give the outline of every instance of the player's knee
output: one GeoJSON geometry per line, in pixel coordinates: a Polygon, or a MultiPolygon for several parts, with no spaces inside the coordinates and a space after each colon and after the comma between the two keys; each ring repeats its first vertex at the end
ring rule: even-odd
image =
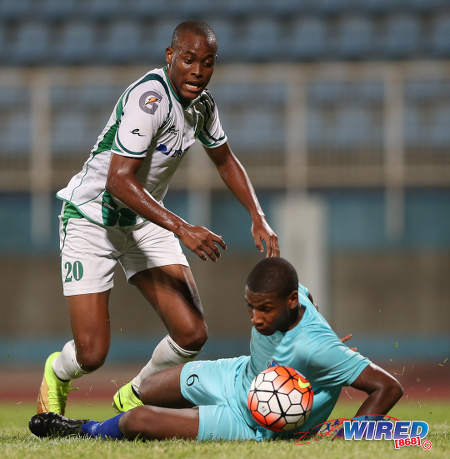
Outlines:
{"type": "Polygon", "coordinates": [[[202,321],[194,326],[184,328],[183,332],[176,335],[172,337],[177,344],[183,349],[195,351],[200,350],[208,339],[208,333],[207,326],[205,321],[202,321]]]}
{"type": "Polygon", "coordinates": [[[107,356],[108,349],[103,346],[87,345],[77,347],[77,360],[82,369],[86,371],[91,372],[97,369],[102,366],[107,356]]]}

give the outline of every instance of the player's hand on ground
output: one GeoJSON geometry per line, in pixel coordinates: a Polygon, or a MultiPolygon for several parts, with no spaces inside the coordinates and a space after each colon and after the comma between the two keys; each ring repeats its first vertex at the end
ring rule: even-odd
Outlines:
{"type": "Polygon", "coordinates": [[[219,246],[225,251],[227,247],[222,237],[214,233],[202,226],[197,226],[186,224],[180,232],[179,237],[183,244],[189,249],[198,255],[203,260],[211,259],[212,261],[216,261],[221,255],[219,248],[219,246]]]}
{"type": "MultiPolygon", "coordinates": [[[[341,342],[344,343],[345,343],[351,339],[353,335],[352,334],[349,334],[345,335],[345,336],[341,338],[341,342]]],[[[350,347],[350,349],[356,352],[357,351],[357,347],[350,347]]]]}
{"type": "Polygon", "coordinates": [[[256,247],[260,252],[264,252],[264,247],[263,243],[264,241],[266,252],[266,257],[276,256],[276,257],[280,256],[280,252],[278,242],[278,238],[275,232],[271,228],[264,217],[259,217],[252,220],[252,227],[251,232],[255,242],[256,247]]]}

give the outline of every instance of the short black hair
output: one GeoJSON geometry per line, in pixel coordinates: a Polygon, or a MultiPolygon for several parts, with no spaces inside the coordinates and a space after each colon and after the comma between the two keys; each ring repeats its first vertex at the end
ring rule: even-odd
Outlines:
{"type": "Polygon", "coordinates": [[[255,293],[272,292],[276,292],[279,297],[284,298],[288,297],[292,292],[298,290],[298,276],[294,267],[286,259],[279,257],[272,257],[264,259],[257,263],[250,273],[247,278],[247,284],[248,289],[255,293]]]}
{"type": "Polygon", "coordinates": [[[217,51],[218,44],[216,35],[213,29],[206,23],[202,21],[190,20],[189,21],[185,21],[177,25],[174,31],[172,36],[171,47],[175,49],[178,45],[180,41],[182,35],[187,32],[191,32],[198,35],[204,36],[207,40],[209,44],[215,46],[217,51]]]}

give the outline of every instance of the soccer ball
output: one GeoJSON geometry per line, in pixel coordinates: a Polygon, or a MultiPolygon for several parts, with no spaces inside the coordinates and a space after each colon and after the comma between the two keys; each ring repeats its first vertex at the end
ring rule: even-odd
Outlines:
{"type": "Polygon", "coordinates": [[[310,413],[313,401],[313,391],[308,380],[295,370],[286,366],[276,366],[268,368],[255,377],[251,384],[248,396],[248,407],[253,417],[258,423],[264,427],[277,432],[289,431],[299,427],[304,424],[310,413]]]}

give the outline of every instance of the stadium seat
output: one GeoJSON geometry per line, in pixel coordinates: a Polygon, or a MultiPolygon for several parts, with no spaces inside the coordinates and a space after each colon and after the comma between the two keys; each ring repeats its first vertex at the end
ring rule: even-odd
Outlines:
{"type": "Polygon", "coordinates": [[[31,121],[29,113],[13,113],[5,124],[2,136],[1,149],[6,152],[16,155],[24,156],[28,156],[30,152],[31,142],[31,121]]]}
{"type": "Polygon", "coordinates": [[[327,53],[327,32],[326,27],[323,21],[314,17],[305,17],[299,16],[294,21],[293,27],[289,36],[291,37],[286,44],[288,53],[289,60],[302,60],[319,59],[327,53]]]}
{"type": "Polygon", "coordinates": [[[51,45],[49,34],[49,28],[45,23],[37,22],[29,22],[27,21],[20,24],[15,39],[11,44],[10,54],[10,58],[14,63],[23,64],[45,64],[48,59],[51,55],[50,51],[51,45]]]}
{"type": "Polygon", "coordinates": [[[128,13],[127,12],[128,16],[133,16],[139,19],[152,19],[157,20],[161,14],[167,12],[167,0],[127,0],[126,5],[128,13]]]}
{"type": "Polygon", "coordinates": [[[244,107],[250,105],[258,107],[268,106],[271,107],[278,106],[284,100],[285,94],[285,90],[283,86],[279,84],[249,84],[241,83],[239,84],[232,82],[221,84],[213,87],[212,92],[218,104],[222,107],[240,105],[244,107]]]}
{"type": "Polygon", "coordinates": [[[103,20],[120,15],[127,12],[128,8],[124,4],[123,0],[88,0],[87,2],[83,2],[81,8],[82,13],[88,16],[88,18],[95,19],[100,18],[103,20]]]}
{"type": "Polygon", "coordinates": [[[32,0],[0,0],[0,17],[2,21],[13,20],[17,19],[23,20],[32,15],[31,10],[32,0]]]}
{"type": "Polygon", "coordinates": [[[250,19],[247,25],[243,39],[238,42],[241,55],[246,59],[260,61],[268,61],[279,60],[283,55],[284,48],[282,38],[281,26],[279,22],[265,17],[258,17],[250,19]]]}
{"type": "Polygon", "coordinates": [[[434,103],[443,97],[447,97],[450,98],[450,81],[444,81],[433,79],[428,80],[423,80],[407,81],[405,84],[405,98],[407,102],[409,101],[423,103],[434,103]]]}
{"type": "Polygon", "coordinates": [[[440,57],[450,57],[450,13],[444,14],[437,14],[434,18],[432,23],[431,42],[431,51],[433,55],[440,57]]]}
{"type": "Polygon", "coordinates": [[[140,51],[142,47],[142,41],[140,37],[140,27],[139,22],[127,20],[119,20],[112,23],[102,35],[101,45],[99,46],[98,50],[106,61],[112,63],[120,63],[135,62],[140,56],[140,51]]]}
{"type": "Polygon", "coordinates": [[[84,21],[72,21],[64,25],[61,38],[56,46],[55,55],[55,59],[64,63],[71,63],[92,62],[96,55],[101,61],[101,57],[96,51],[96,46],[95,27],[92,23],[84,21]]]}
{"type": "Polygon", "coordinates": [[[445,148],[448,154],[450,151],[450,103],[445,105],[437,108],[432,115],[432,119],[430,129],[430,142],[432,147],[439,148],[445,148]]]}
{"type": "Polygon", "coordinates": [[[154,21],[150,24],[146,24],[142,26],[142,40],[141,53],[145,58],[157,63],[162,66],[165,61],[165,50],[170,44],[173,31],[176,26],[181,20],[181,18],[177,16],[172,16],[171,18],[158,20],[154,21]],[[151,34],[151,40],[146,39],[147,34],[151,34]]]}
{"type": "Polygon", "coordinates": [[[95,138],[90,138],[87,134],[89,127],[86,118],[86,114],[83,112],[72,112],[56,112],[53,117],[52,130],[52,151],[55,156],[63,156],[75,153],[82,153],[90,148],[95,141],[95,138]]]}
{"type": "Polygon", "coordinates": [[[307,114],[307,138],[308,146],[313,149],[322,148],[325,146],[330,145],[330,139],[332,136],[332,132],[327,122],[326,117],[323,111],[324,110],[310,109],[307,114]]]}
{"type": "Polygon", "coordinates": [[[372,146],[376,141],[379,145],[382,139],[381,130],[381,125],[378,129],[373,124],[370,119],[368,111],[363,107],[352,107],[347,106],[341,107],[336,116],[336,133],[335,142],[337,147],[342,148],[359,148],[363,146],[372,146]]]}
{"type": "Polygon", "coordinates": [[[352,11],[356,11],[361,5],[360,0],[316,0],[314,7],[322,14],[338,14],[343,12],[352,11]]]}
{"type": "Polygon", "coordinates": [[[373,25],[371,21],[368,17],[358,16],[344,16],[339,23],[336,37],[333,48],[338,57],[346,59],[364,59],[370,57],[374,48],[373,25]]]}
{"type": "Polygon", "coordinates": [[[422,146],[425,140],[424,129],[425,131],[425,126],[421,119],[421,114],[420,110],[416,104],[411,104],[405,103],[404,122],[404,143],[406,149],[416,149],[422,146]]]}
{"type": "Polygon", "coordinates": [[[290,15],[311,11],[314,6],[316,0],[278,0],[276,1],[272,0],[260,0],[260,10],[265,12],[269,16],[280,16],[287,19],[290,15]]]}
{"type": "Polygon", "coordinates": [[[34,14],[41,16],[43,20],[57,20],[71,17],[74,13],[75,15],[78,11],[78,6],[76,0],[40,0],[38,7],[35,7],[34,14]]]}
{"type": "Polygon", "coordinates": [[[259,7],[258,0],[229,0],[224,2],[225,14],[228,14],[238,16],[247,15],[251,15],[255,14],[255,11],[259,11],[259,7]]]}
{"type": "Polygon", "coordinates": [[[25,87],[6,86],[0,85],[0,109],[10,111],[12,106],[16,106],[24,108],[30,103],[31,98],[30,91],[25,87]]]}
{"type": "Polygon", "coordinates": [[[380,46],[381,54],[392,58],[403,58],[412,56],[420,51],[420,23],[418,17],[408,14],[393,15],[388,17],[386,25],[386,29],[377,40],[380,46]]]}
{"type": "Polygon", "coordinates": [[[182,15],[187,19],[196,19],[203,18],[205,14],[211,15],[212,14],[220,13],[224,9],[223,2],[219,2],[208,0],[177,0],[172,8],[182,15]]]}

